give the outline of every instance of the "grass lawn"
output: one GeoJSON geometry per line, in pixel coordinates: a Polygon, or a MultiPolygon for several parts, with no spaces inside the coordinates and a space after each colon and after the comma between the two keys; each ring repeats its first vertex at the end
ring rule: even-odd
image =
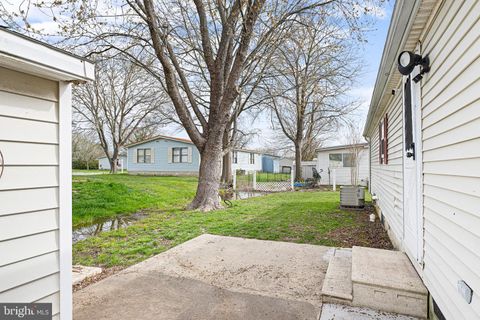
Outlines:
{"type": "Polygon", "coordinates": [[[73,226],[76,227],[90,224],[97,220],[109,218],[122,214],[127,214],[136,212],[145,209],[166,209],[181,208],[193,198],[196,187],[197,179],[193,177],[162,177],[132,176],[125,174],[119,174],[115,175],[105,174],[106,175],[73,176],[73,226]]]}
{"type": "Polygon", "coordinates": [[[339,194],[335,192],[300,192],[278,193],[250,199],[234,201],[232,207],[208,213],[183,210],[186,203],[193,197],[196,183],[195,178],[175,177],[148,177],[117,175],[115,176],[98,176],[75,179],[74,188],[74,221],[85,221],[86,217],[114,215],[123,212],[132,212],[148,208],[149,216],[126,228],[114,231],[105,232],[75,244],[73,250],[74,264],[93,265],[107,267],[131,265],[204,233],[251,238],[337,246],[348,246],[345,240],[353,237],[357,244],[370,241],[370,234],[359,230],[368,224],[368,212],[343,210],[339,209],[339,194]]]}

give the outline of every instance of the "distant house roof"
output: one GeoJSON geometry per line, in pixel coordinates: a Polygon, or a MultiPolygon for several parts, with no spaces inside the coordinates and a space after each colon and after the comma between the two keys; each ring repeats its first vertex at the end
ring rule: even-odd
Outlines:
{"type": "Polygon", "coordinates": [[[175,137],[163,135],[158,135],[156,136],[142,141],[129,144],[124,147],[128,147],[127,148],[134,146],[143,144],[149,142],[161,139],[175,141],[183,142],[186,143],[193,144],[193,142],[191,140],[184,138],[175,137]]]}
{"type": "Polygon", "coordinates": [[[356,146],[362,147],[361,146],[365,147],[363,148],[368,148],[368,143],[361,143],[357,144],[353,144],[341,145],[327,147],[316,149],[317,152],[327,151],[338,150],[348,149],[356,146]]]}

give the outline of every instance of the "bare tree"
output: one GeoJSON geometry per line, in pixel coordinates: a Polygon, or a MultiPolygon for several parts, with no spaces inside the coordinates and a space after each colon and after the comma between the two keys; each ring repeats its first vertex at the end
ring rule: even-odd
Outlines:
{"type": "Polygon", "coordinates": [[[330,22],[328,18],[308,17],[299,21],[278,49],[268,78],[264,81],[263,88],[270,97],[269,103],[272,111],[273,127],[281,131],[293,143],[295,154],[295,180],[301,180],[301,162],[304,156],[308,156],[314,153],[315,147],[321,142],[320,138],[331,131],[336,129],[341,118],[353,110],[354,104],[342,100],[343,95],[351,88],[353,81],[359,70],[356,57],[353,51],[351,38],[347,37],[344,30],[339,26],[330,22]]]}
{"type": "Polygon", "coordinates": [[[224,136],[229,125],[240,90],[240,81],[248,65],[261,58],[263,53],[271,50],[296,18],[302,15],[317,15],[320,11],[329,10],[333,19],[345,19],[353,26],[365,12],[367,0],[250,0],[125,0],[128,5],[120,5],[115,1],[58,1],[52,0],[51,4],[69,7],[61,12],[72,12],[62,26],[68,36],[77,35],[79,40],[89,45],[95,44],[97,53],[113,49],[124,53],[158,79],[166,89],[180,121],[201,154],[199,181],[195,197],[189,207],[206,211],[221,207],[218,192],[221,174],[221,164],[224,151],[224,136]],[[156,63],[149,63],[153,57],[156,63]]]}
{"type": "Polygon", "coordinates": [[[359,182],[359,169],[361,154],[364,149],[364,145],[365,141],[358,126],[351,122],[346,123],[347,130],[346,135],[346,140],[349,146],[348,149],[350,160],[351,182],[352,186],[357,186],[359,182]]]}
{"type": "Polygon", "coordinates": [[[87,170],[91,169],[90,168],[90,164],[98,158],[103,153],[102,149],[98,143],[92,135],[82,131],[73,131],[72,138],[72,160],[77,162],[84,163],[87,170]]]}
{"type": "Polygon", "coordinates": [[[75,86],[73,92],[73,105],[76,124],[86,130],[90,129],[96,132],[101,146],[110,163],[111,173],[116,173],[119,154],[122,148],[132,137],[139,130],[154,126],[162,123],[162,119],[158,118],[156,114],[166,102],[166,96],[158,85],[144,69],[125,59],[117,58],[113,59],[98,60],[96,64],[96,80],[90,83],[75,86]],[[155,118],[155,122],[150,121],[155,118]]]}

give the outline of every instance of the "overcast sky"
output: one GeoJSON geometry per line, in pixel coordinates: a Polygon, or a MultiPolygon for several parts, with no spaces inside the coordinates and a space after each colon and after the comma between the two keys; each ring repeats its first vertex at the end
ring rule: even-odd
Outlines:
{"type": "MultiPolygon", "coordinates": [[[[362,105],[352,116],[360,129],[363,130],[363,125],[365,121],[379,66],[394,4],[394,0],[386,0],[385,7],[374,11],[374,16],[375,22],[366,36],[367,43],[361,48],[365,63],[362,74],[358,78],[356,84],[349,94],[350,98],[362,101],[362,105]]],[[[266,115],[254,119],[245,119],[249,126],[257,132],[257,135],[253,138],[249,144],[249,148],[259,148],[268,147],[268,143],[275,140],[275,135],[270,128],[270,121],[266,115]]],[[[52,21],[45,12],[39,12],[37,8],[32,8],[29,13],[29,21],[35,28],[41,29],[45,32],[54,34],[58,28],[56,23],[52,21]]],[[[0,0],[5,7],[14,11],[18,11],[21,6],[25,4],[25,0],[0,0]]],[[[187,134],[176,126],[172,126],[164,129],[162,133],[165,134],[188,138],[187,134]]],[[[341,130],[339,134],[327,141],[325,145],[332,145],[345,143],[344,135],[341,130]]]]}

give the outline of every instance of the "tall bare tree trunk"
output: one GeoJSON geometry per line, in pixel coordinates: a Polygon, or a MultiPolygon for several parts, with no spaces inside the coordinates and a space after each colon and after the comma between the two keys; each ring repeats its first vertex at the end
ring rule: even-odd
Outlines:
{"type": "Polygon", "coordinates": [[[117,173],[118,169],[117,164],[117,159],[115,158],[111,158],[113,159],[109,159],[110,165],[110,173],[113,174],[117,173]]]}
{"type": "Polygon", "coordinates": [[[188,207],[188,209],[195,209],[206,212],[217,209],[222,208],[219,194],[219,190],[222,171],[223,143],[223,139],[226,123],[212,118],[210,122],[210,129],[207,134],[209,138],[200,152],[201,157],[199,175],[197,190],[195,197],[188,207]]]}
{"type": "MultiPolygon", "coordinates": [[[[229,151],[223,155],[222,168],[221,182],[227,185],[231,185],[233,183],[232,174],[232,151],[229,151]]],[[[230,135],[228,130],[225,131],[223,138],[223,144],[224,150],[229,147],[230,139],[230,135]]]]}
{"type": "Polygon", "coordinates": [[[222,173],[222,180],[221,178],[222,183],[227,184],[225,185],[230,185],[233,183],[232,160],[232,152],[230,151],[223,156],[222,173]]]}
{"type": "Polygon", "coordinates": [[[219,191],[220,181],[222,169],[221,163],[222,161],[222,144],[214,141],[217,139],[209,139],[204,149],[201,153],[201,158],[197,191],[195,197],[188,207],[190,209],[197,209],[203,211],[208,211],[221,208],[222,206],[220,202],[219,191]]]}
{"type": "Polygon", "coordinates": [[[301,160],[302,162],[301,151],[301,144],[299,143],[295,143],[295,181],[299,181],[302,179],[301,160]]]}

